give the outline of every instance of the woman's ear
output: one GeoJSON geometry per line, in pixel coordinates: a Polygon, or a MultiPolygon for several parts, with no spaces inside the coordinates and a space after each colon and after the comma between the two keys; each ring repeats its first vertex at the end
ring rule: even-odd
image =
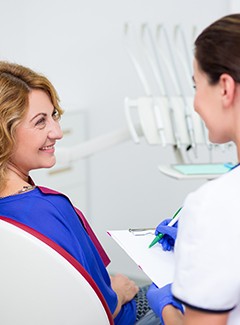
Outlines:
{"type": "Polygon", "coordinates": [[[236,84],[233,78],[228,74],[225,73],[221,75],[219,81],[220,89],[223,102],[223,105],[227,107],[231,105],[234,99],[236,87],[236,84]]]}

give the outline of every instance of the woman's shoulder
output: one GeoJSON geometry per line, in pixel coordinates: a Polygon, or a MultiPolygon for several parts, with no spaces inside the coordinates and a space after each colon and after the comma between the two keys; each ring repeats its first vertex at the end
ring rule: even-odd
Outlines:
{"type": "Polygon", "coordinates": [[[187,196],[186,200],[193,200],[199,201],[206,204],[209,203],[209,204],[214,203],[221,201],[225,202],[234,200],[236,196],[239,197],[239,192],[238,187],[240,190],[240,166],[227,173],[221,176],[216,179],[208,181],[196,190],[192,192],[187,196]]]}
{"type": "Polygon", "coordinates": [[[40,192],[44,194],[55,195],[64,195],[64,194],[58,191],[47,187],[41,186],[36,186],[39,190],[40,192]]]}
{"type": "Polygon", "coordinates": [[[184,216],[183,221],[184,227],[190,227],[188,228],[199,230],[200,234],[207,227],[216,227],[216,225],[224,227],[226,223],[240,224],[240,220],[237,216],[237,212],[240,208],[239,191],[240,193],[240,168],[237,169],[222,176],[215,180],[209,181],[198,189],[187,196],[184,202],[184,216]]]}
{"type": "Polygon", "coordinates": [[[45,209],[44,211],[55,209],[61,211],[65,211],[65,209],[72,209],[72,205],[70,201],[67,196],[63,194],[48,188],[43,188],[40,186],[35,186],[33,190],[22,193],[18,195],[6,197],[4,200],[1,200],[1,206],[5,206],[7,207],[12,206],[21,207],[24,211],[34,209],[34,211],[45,209]]]}
{"type": "Polygon", "coordinates": [[[36,186],[37,192],[33,193],[33,197],[34,195],[36,199],[40,199],[44,201],[48,202],[54,205],[59,206],[59,204],[61,204],[61,208],[64,206],[68,206],[66,207],[72,206],[72,204],[69,198],[63,193],[62,193],[50,188],[40,186],[36,186]]]}

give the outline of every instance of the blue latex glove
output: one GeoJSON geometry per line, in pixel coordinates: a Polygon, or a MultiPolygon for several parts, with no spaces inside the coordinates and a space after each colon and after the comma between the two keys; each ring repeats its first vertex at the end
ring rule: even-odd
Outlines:
{"type": "Polygon", "coordinates": [[[172,226],[171,227],[169,226],[168,225],[171,220],[172,219],[165,219],[158,225],[155,231],[155,235],[159,235],[157,234],[162,233],[164,234],[163,238],[160,239],[159,242],[161,244],[164,251],[168,251],[173,250],[177,234],[178,221],[172,226]]]}
{"type": "Polygon", "coordinates": [[[183,305],[179,302],[172,296],[171,289],[172,284],[168,284],[161,288],[158,288],[153,282],[149,288],[146,295],[148,300],[149,305],[156,315],[158,315],[161,321],[161,324],[164,325],[164,322],[162,318],[162,311],[165,306],[170,304],[181,311],[183,314],[184,312],[183,305]]]}

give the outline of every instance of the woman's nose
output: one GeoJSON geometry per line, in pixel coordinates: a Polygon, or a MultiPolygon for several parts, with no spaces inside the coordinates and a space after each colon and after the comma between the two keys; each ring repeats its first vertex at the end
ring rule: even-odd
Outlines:
{"type": "Polygon", "coordinates": [[[50,126],[49,132],[48,135],[49,137],[56,140],[60,140],[63,136],[63,133],[61,127],[59,123],[59,121],[55,121],[53,120],[50,126]]]}

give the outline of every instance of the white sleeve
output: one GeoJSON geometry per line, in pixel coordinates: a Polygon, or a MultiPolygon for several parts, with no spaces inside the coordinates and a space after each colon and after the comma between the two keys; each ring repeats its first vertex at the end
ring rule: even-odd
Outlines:
{"type": "Polygon", "coordinates": [[[188,196],[184,204],[181,215],[175,248],[176,266],[174,281],[172,288],[174,296],[189,305],[201,309],[216,311],[226,311],[235,307],[239,301],[240,283],[240,255],[239,251],[240,245],[240,219],[239,200],[238,195],[234,196],[216,193],[218,184],[214,185],[207,184],[188,196]]]}

